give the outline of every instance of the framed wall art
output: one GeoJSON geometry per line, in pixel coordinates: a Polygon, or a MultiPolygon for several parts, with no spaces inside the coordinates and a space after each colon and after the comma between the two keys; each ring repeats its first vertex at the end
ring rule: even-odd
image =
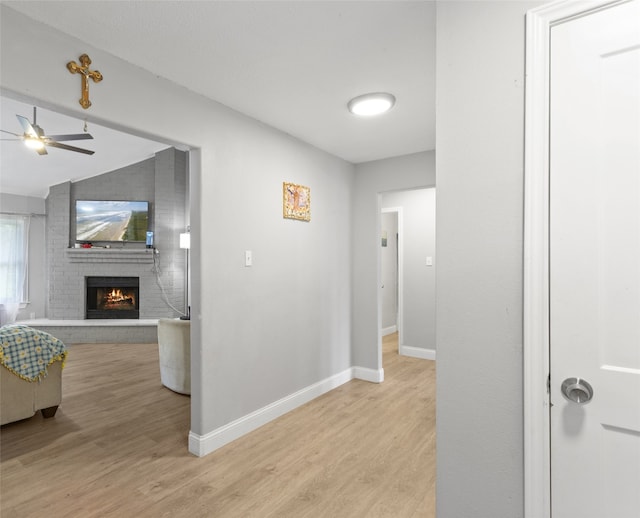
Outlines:
{"type": "Polygon", "coordinates": [[[283,182],[283,218],[295,219],[305,221],[310,221],[310,188],[308,187],[292,183],[283,182]]]}

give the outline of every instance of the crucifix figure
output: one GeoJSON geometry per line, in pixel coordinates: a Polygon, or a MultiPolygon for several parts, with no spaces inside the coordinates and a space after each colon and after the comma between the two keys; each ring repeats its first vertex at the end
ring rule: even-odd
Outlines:
{"type": "Polygon", "coordinates": [[[89,65],[91,64],[91,60],[87,54],[84,54],[79,57],[80,65],[79,65],[74,61],[67,63],[68,70],[73,74],[78,73],[82,75],[82,96],[78,103],[86,110],[92,104],[89,99],[89,77],[95,82],[100,82],[103,78],[102,74],[96,70],[93,71],[89,70],[89,65]]]}

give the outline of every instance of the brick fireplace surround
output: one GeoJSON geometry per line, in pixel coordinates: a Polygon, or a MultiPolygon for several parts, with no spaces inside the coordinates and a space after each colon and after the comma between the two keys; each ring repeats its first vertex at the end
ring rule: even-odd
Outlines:
{"type": "Polygon", "coordinates": [[[187,226],[187,154],[169,147],[152,158],[106,174],[73,183],[68,182],[51,187],[46,202],[46,247],[48,276],[47,319],[28,322],[33,326],[51,333],[66,342],[148,342],[155,342],[157,338],[157,319],[179,315],[164,302],[156,277],[156,270],[159,262],[161,274],[160,279],[171,304],[178,309],[184,308],[186,255],[179,247],[179,235],[187,226]],[[144,243],[111,243],[111,248],[74,248],[75,225],[74,208],[76,199],[133,200],[146,200],[150,202],[150,227],[154,232],[154,243],[159,252],[145,248],[144,243]],[[85,278],[90,276],[104,276],[139,277],[140,306],[138,320],[85,320],[85,278]]]}

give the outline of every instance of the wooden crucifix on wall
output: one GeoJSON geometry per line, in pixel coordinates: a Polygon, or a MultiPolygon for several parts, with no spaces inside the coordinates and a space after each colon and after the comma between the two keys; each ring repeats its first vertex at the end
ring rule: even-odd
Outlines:
{"type": "Polygon", "coordinates": [[[103,78],[102,74],[96,70],[90,70],[89,67],[92,62],[87,54],[84,54],[79,57],[80,65],[78,65],[74,60],[66,64],[68,69],[72,74],[81,73],[82,89],[82,96],[78,103],[86,110],[92,104],[89,99],[89,78],[91,78],[95,83],[100,82],[103,78]]]}

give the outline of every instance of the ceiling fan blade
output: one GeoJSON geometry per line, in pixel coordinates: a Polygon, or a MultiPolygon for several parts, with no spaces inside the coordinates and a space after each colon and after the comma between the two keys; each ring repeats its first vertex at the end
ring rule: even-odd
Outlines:
{"type": "Polygon", "coordinates": [[[49,141],[45,142],[46,147],[47,146],[73,151],[89,155],[93,155],[95,153],[94,151],[67,145],[63,144],[53,141],[49,141]]]}
{"type": "Polygon", "coordinates": [[[26,134],[34,138],[39,138],[38,134],[32,125],[27,118],[24,117],[16,114],[16,116],[18,119],[25,133],[26,134]]]}
{"type": "Polygon", "coordinates": [[[22,136],[23,135],[19,134],[0,129],[0,132],[7,133],[21,138],[22,136]]]}
{"type": "Polygon", "coordinates": [[[52,135],[46,135],[42,138],[48,139],[54,141],[63,141],[82,140],[93,139],[93,135],[86,133],[76,134],[52,135]]]}

